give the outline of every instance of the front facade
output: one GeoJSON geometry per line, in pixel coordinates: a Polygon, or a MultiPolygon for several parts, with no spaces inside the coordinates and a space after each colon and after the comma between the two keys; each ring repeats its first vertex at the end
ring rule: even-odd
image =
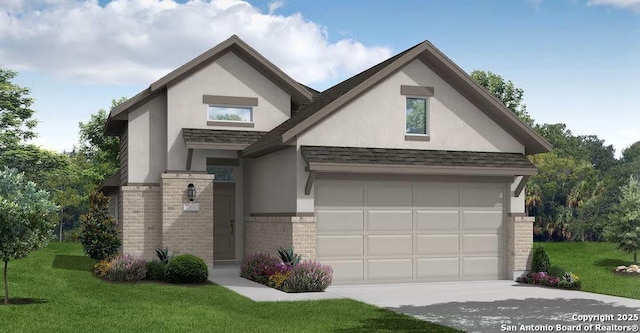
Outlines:
{"type": "Polygon", "coordinates": [[[332,266],[336,283],[509,279],[527,269],[532,245],[532,220],[524,214],[524,182],[537,171],[524,155],[549,151],[551,146],[426,41],[321,93],[296,82],[235,35],[157,81],[147,89],[111,111],[105,133],[121,137],[120,171],[106,182],[103,190],[112,193],[113,211],[120,219],[124,253],[151,258],[156,247],[168,246],[171,250],[198,255],[210,265],[225,261],[239,262],[244,255],[259,252],[275,253],[279,247],[292,247],[306,259],[315,259],[332,266]],[[192,183],[197,191],[194,200],[190,201],[187,188],[192,183]]]}

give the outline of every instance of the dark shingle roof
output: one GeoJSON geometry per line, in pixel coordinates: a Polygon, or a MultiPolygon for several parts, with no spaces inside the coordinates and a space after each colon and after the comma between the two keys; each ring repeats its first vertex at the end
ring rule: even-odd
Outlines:
{"type": "Polygon", "coordinates": [[[319,94],[315,94],[311,101],[300,106],[296,112],[287,120],[273,129],[265,135],[261,141],[265,141],[279,136],[291,129],[332,102],[391,64],[399,58],[420,45],[418,44],[354,76],[331,87],[319,94]]]}
{"type": "Polygon", "coordinates": [[[313,146],[301,146],[301,153],[306,163],[335,163],[358,164],[393,165],[406,165],[452,167],[471,167],[535,169],[535,167],[523,154],[515,153],[481,152],[459,151],[427,150],[401,149],[373,148],[341,147],[313,146]]]}
{"type": "Polygon", "coordinates": [[[185,143],[222,143],[245,144],[252,144],[264,136],[267,132],[255,131],[246,131],[224,130],[199,129],[182,128],[185,143]]]}

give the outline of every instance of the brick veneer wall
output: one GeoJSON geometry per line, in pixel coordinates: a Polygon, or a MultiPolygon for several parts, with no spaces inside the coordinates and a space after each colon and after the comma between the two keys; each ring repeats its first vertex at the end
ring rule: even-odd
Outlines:
{"type": "Polygon", "coordinates": [[[316,249],[317,245],[316,234],[316,219],[312,216],[250,216],[245,219],[245,255],[263,252],[276,256],[277,251],[280,247],[287,248],[293,247],[296,253],[302,254],[304,260],[312,260],[316,258],[316,249]]]}
{"type": "Polygon", "coordinates": [[[512,216],[508,218],[507,233],[508,243],[508,253],[507,262],[508,272],[513,274],[512,279],[529,270],[531,264],[533,244],[533,227],[534,217],[522,216],[512,216]]]}
{"type": "Polygon", "coordinates": [[[161,246],[162,242],[162,231],[161,198],[160,186],[122,186],[120,194],[121,211],[120,228],[122,232],[122,253],[132,255],[149,259],[154,257],[154,249],[161,246]]]}
{"type": "Polygon", "coordinates": [[[213,264],[213,175],[201,173],[165,173],[161,175],[162,197],[162,224],[163,246],[168,246],[170,250],[180,253],[189,253],[201,257],[211,268],[213,264]],[[195,212],[189,211],[183,211],[183,204],[188,203],[187,188],[189,183],[194,183],[197,193],[194,203],[199,203],[199,211],[195,212]]]}

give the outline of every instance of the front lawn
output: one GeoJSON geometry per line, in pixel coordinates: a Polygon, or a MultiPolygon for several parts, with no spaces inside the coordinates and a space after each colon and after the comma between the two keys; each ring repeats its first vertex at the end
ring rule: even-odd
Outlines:
{"type": "Polygon", "coordinates": [[[632,265],[633,256],[617,249],[615,244],[600,242],[551,242],[549,243],[535,243],[544,245],[550,259],[552,266],[560,266],[567,270],[572,271],[578,275],[582,281],[582,291],[640,299],[640,276],[625,276],[613,273],[616,267],[622,265],[632,265]]]}
{"type": "Polygon", "coordinates": [[[45,250],[33,253],[28,258],[9,262],[9,276],[10,298],[23,298],[27,305],[0,305],[0,330],[4,332],[238,332],[371,332],[459,332],[453,329],[423,321],[351,300],[332,300],[301,302],[256,303],[217,285],[185,286],[145,282],[134,284],[111,283],[95,278],[91,272],[92,261],[83,255],[80,244],[68,243],[53,243],[45,250]]]}

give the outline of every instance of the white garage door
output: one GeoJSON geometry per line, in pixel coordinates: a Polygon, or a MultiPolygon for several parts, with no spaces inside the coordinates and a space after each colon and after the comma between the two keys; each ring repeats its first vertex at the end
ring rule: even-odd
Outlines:
{"type": "Polygon", "coordinates": [[[315,198],[317,218],[317,254],[318,260],[333,267],[335,282],[429,281],[505,279],[505,236],[503,207],[505,184],[469,184],[413,182],[367,182],[318,180],[315,185],[315,198]]]}

